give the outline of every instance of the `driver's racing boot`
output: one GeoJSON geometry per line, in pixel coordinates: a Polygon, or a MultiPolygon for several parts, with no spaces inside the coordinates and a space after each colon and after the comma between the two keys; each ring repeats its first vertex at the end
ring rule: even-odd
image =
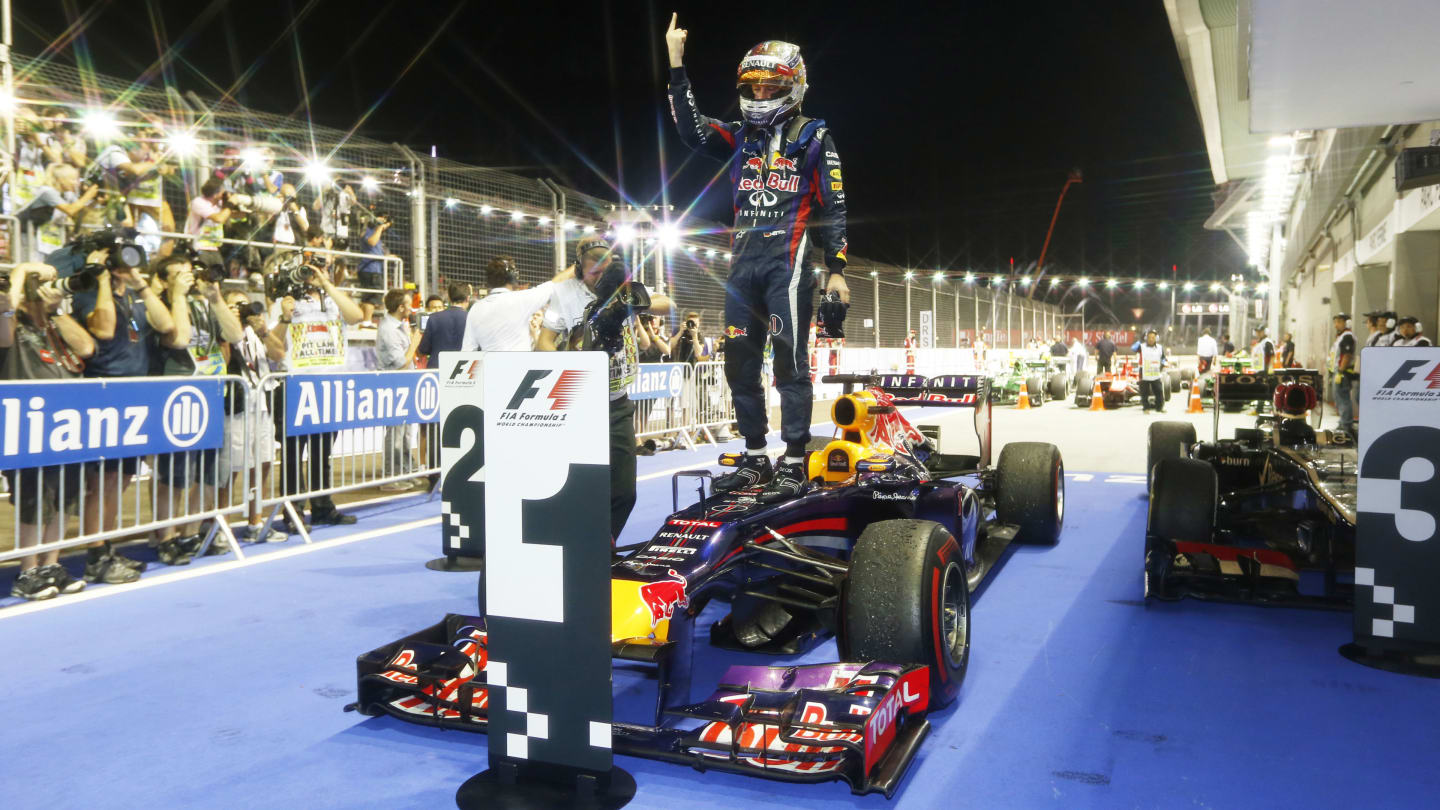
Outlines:
{"type": "Polygon", "coordinates": [[[712,492],[722,493],[749,488],[767,483],[771,480],[773,473],[769,457],[765,455],[756,455],[736,453],[727,453],[722,455],[719,462],[722,466],[731,468],[730,472],[712,479],[712,492]]]}
{"type": "Polygon", "coordinates": [[[805,468],[803,462],[778,463],[772,478],[758,497],[760,503],[775,503],[791,499],[800,495],[805,491],[807,483],[805,468]]]}

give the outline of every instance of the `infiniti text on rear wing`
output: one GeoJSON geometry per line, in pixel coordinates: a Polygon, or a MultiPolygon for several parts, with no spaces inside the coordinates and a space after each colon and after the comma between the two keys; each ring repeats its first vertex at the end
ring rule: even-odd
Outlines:
{"type": "Polygon", "coordinates": [[[822,377],[822,383],[843,384],[844,393],[850,394],[855,386],[875,386],[889,394],[894,406],[949,407],[975,407],[975,428],[980,450],[979,458],[981,466],[989,466],[991,459],[991,435],[990,378],[980,375],[942,375],[928,378],[920,375],[876,375],[842,374],[822,377]]]}

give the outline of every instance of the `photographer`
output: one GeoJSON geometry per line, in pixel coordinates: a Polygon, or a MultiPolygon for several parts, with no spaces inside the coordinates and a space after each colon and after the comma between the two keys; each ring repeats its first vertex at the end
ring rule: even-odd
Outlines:
{"type": "Polygon", "coordinates": [[[206,264],[223,263],[221,252],[225,227],[235,210],[225,205],[225,193],[223,183],[217,178],[211,178],[202,185],[199,196],[191,200],[185,229],[185,233],[193,237],[195,247],[200,253],[200,260],[206,264]]]}
{"type": "MultiPolygon", "coordinates": [[[[93,337],[97,347],[84,367],[86,378],[148,377],[157,335],[171,335],[176,329],[175,313],[162,300],[138,269],[110,259],[114,247],[88,255],[88,264],[107,267],[98,274],[95,288],[75,293],[72,299],[72,311],[93,337]]],[[[132,456],[87,465],[84,530],[88,535],[118,529],[118,506],[138,469],[139,458],[132,456]]],[[[120,555],[108,543],[89,547],[85,572],[85,581],[115,584],[136,581],[145,564],[120,555]]],[[[170,297],[172,301],[183,300],[183,295],[170,297]]],[[[183,280],[171,278],[172,285],[183,280]]]]}
{"type": "Polygon", "coordinates": [[[328,189],[321,187],[312,206],[314,211],[320,215],[320,226],[326,234],[339,239],[348,239],[351,210],[357,208],[360,204],[351,185],[347,183],[343,184],[333,183],[328,189]]]}
{"type": "Polygon", "coordinates": [[[567,270],[574,274],[556,284],[536,348],[540,350],[574,349],[605,350],[609,356],[610,484],[611,495],[610,524],[612,543],[618,538],[636,502],[636,443],[633,405],[626,392],[636,377],[640,336],[635,327],[635,313],[646,309],[665,315],[671,307],[668,297],[648,294],[642,285],[629,281],[620,257],[602,237],[586,237],[577,245],[575,265],[567,270]]]}
{"type": "MultiPolygon", "coordinates": [[[[245,335],[237,316],[222,300],[219,285],[224,275],[216,265],[197,273],[188,256],[180,252],[156,261],[153,276],[157,283],[174,282],[167,291],[177,328],[160,338],[163,376],[218,376],[226,371],[224,343],[239,343],[245,335]]],[[[156,460],[156,518],[160,520],[202,511],[206,504],[216,503],[218,451],[208,450],[174,453],[156,460]]],[[[161,561],[169,565],[185,565],[197,553],[204,538],[199,521],[164,528],[158,533],[156,548],[161,561]]],[[[227,550],[218,540],[210,549],[213,554],[227,550]]]]}
{"type": "Polygon", "coordinates": [[[158,218],[158,210],[162,199],[161,172],[169,171],[171,167],[162,167],[149,144],[140,140],[113,143],[102,150],[96,156],[94,164],[101,172],[106,184],[123,193],[127,209],[126,223],[132,225],[137,222],[142,213],[150,213],[158,218]]]}
{"type": "Polygon", "coordinates": [[[46,159],[47,164],[66,163],[81,171],[89,165],[86,141],[76,133],[76,127],[67,119],[68,112],[63,107],[51,107],[41,112],[40,127],[44,132],[41,143],[46,159]]]}
{"type": "MultiPolygon", "coordinates": [[[[358,286],[367,290],[361,297],[362,319],[368,323],[372,319],[375,305],[382,303],[382,295],[379,290],[386,289],[383,258],[361,260],[357,268],[358,286]]],[[[359,245],[358,252],[377,257],[384,257],[387,252],[382,238],[392,223],[387,214],[374,214],[359,245]]]]}
{"type": "MultiPolygon", "coordinates": [[[[233,399],[228,405],[225,428],[226,442],[219,468],[219,503],[230,504],[232,486],[238,486],[242,497],[252,483],[261,492],[265,491],[274,455],[275,428],[267,403],[275,385],[274,381],[266,382],[263,392],[261,379],[272,370],[263,339],[267,332],[265,303],[251,299],[245,292],[237,290],[226,294],[226,302],[243,327],[243,338],[229,345],[227,373],[244,379],[248,383],[233,390],[233,399]],[[252,480],[249,462],[252,455],[258,466],[252,480]]],[[[250,542],[279,542],[288,539],[285,533],[275,528],[263,534],[263,515],[252,499],[249,505],[247,536],[250,542]]]]}
{"type": "Polygon", "coordinates": [[[284,245],[294,245],[298,243],[297,235],[305,235],[311,227],[304,208],[296,200],[297,189],[290,183],[284,183],[281,187],[282,204],[281,209],[274,217],[272,235],[270,241],[284,245]]]}
{"type": "MultiPolygon", "coordinates": [[[[21,263],[12,270],[8,292],[0,310],[0,347],[7,347],[3,378],[11,380],[58,380],[79,378],[85,360],[96,350],[94,340],[72,317],[58,311],[64,295],[53,282],[56,270],[45,264],[21,263]]],[[[17,547],[24,548],[59,539],[60,526],[80,503],[82,463],[4,471],[18,525],[17,547]]],[[[31,600],[48,599],[60,593],[73,593],[84,588],[85,582],[74,579],[60,563],[58,549],[22,557],[19,575],[12,586],[11,596],[31,600]]]]}
{"type": "Polygon", "coordinates": [[[684,362],[692,364],[711,359],[712,347],[708,338],[700,336],[701,316],[698,311],[691,310],[685,313],[685,320],[681,328],[671,339],[669,345],[669,354],[674,362],[684,362]]]}
{"type": "MultiPolygon", "coordinates": [[[[376,348],[377,368],[381,370],[397,370],[413,368],[414,359],[421,342],[421,331],[412,323],[409,291],[402,289],[391,289],[384,296],[385,314],[377,329],[376,348]]],[[[410,425],[392,425],[385,428],[381,476],[388,477],[408,474],[415,470],[409,438],[410,425]]],[[[415,485],[413,481],[395,481],[381,485],[380,490],[388,492],[409,490],[415,485]]]]}
{"type": "MultiPolygon", "coordinates": [[[[302,254],[287,252],[269,281],[271,305],[265,339],[267,354],[276,371],[298,373],[342,370],[346,357],[345,327],[362,321],[362,309],[346,293],[336,287],[326,269],[317,262],[302,264],[302,254]]],[[[283,476],[284,494],[293,498],[298,511],[303,505],[305,492],[329,488],[331,466],[330,455],[336,432],[284,437],[283,476]],[[308,463],[309,483],[303,491],[300,484],[301,466],[308,463]]],[[[356,523],[356,517],[339,512],[329,494],[310,498],[311,519],[314,524],[340,525],[356,523]]],[[[284,436],[285,392],[283,384],[275,389],[270,409],[276,421],[277,435],[284,436]]]]}
{"type": "Polygon", "coordinates": [[[69,164],[55,163],[48,168],[46,182],[34,189],[34,198],[16,212],[21,224],[34,224],[36,232],[34,251],[43,258],[66,244],[69,230],[85,209],[95,201],[100,188],[93,184],[81,191],[79,171],[69,164]]]}
{"type": "Polygon", "coordinates": [[[638,316],[638,323],[640,330],[637,334],[637,340],[642,346],[639,356],[639,363],[660,363],[665,362],[667,356],[668,342],[660,336],[662,327],[659,316],[651,313],[646,313],[638,316]]]}

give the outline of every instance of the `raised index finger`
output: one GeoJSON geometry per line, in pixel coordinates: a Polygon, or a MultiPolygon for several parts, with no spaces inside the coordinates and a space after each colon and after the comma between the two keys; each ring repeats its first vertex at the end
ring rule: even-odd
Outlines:
{"type": "Polygon", "coordinates": [[[667,31],[674,31],[677,23],[678,12],[672,12],[672,18],[669,24],[667,31]]]}

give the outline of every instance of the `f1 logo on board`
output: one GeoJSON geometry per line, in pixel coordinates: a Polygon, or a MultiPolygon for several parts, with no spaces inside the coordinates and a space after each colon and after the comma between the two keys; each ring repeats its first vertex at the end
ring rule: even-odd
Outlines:
{"type": "Polygon", "coordinates": [[[553,383],[549,384],[547,393],[541,395],[545,380],[554,373],[554,369],[529,369],[514,391],[499,418],[498,425],[557,425],[565,422],[574,399],[586,380],[587,372],[573,369],[562,371],[553,383]]]}
{"type": "Polygon", "coordinates": [[[1428,359],[1409,359],[1401,362],[1399,366],[1386,382],[1375,393],[1376,399],[1431,399],[1440,398],[1440,373],[1440,363],[1435,363],[1427,373],[1421,370],[1433,362],[1428,359]],[[1424,389],[1418,389],[1413,385],[1397,390],[1401,383],[1416,380],[1420,383],[1424,383],[1424,389]]]}
{"type": "Polygon", "coordinates": [[[176,389],[168,396],[162,409],[161,420],[162,428],[167,439],[178,448],[191,447],[204,436],[209,420],[209,407],[203,393],[194,387],[186,385],[176,389]]]}
{"type": "Polygon", "coordinates": [[[454,367],[446,380],[447,385],[467,387],[477,385],[477,377],[481,364],[481,360],[461,360],[456,362],[454,367]]]}

